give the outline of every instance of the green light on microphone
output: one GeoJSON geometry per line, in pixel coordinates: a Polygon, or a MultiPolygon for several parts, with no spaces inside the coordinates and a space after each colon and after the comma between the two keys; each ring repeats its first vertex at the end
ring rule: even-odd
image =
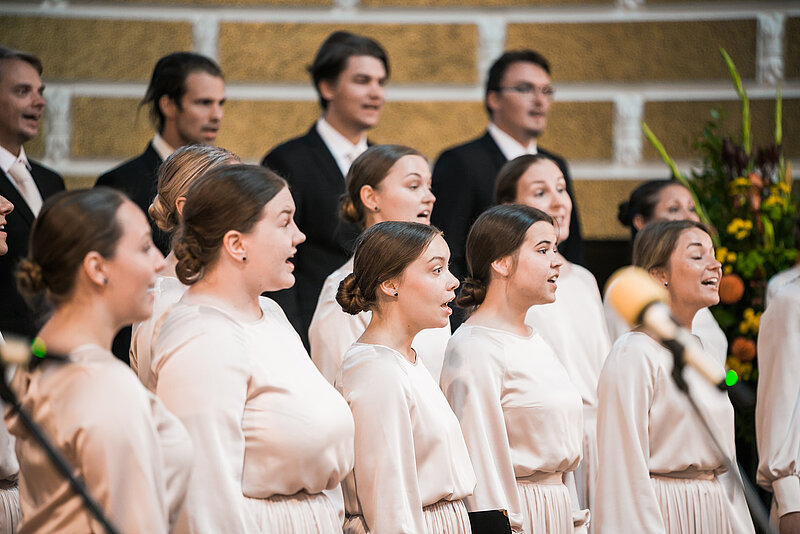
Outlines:
{"type": "Polygon", "coordinates": [[[725,381],[726,386],[730,387],[734,385],[738,382],[739,378],[737,373],[734,370],[730,369],[732,370],[728,370],[726,374],[725,381]]]}
{"type": "Polygon", "coordinates": [[[33,341],[31,345],[31,350],[34,355],[39,358],[43,358],[46,354],[46,346],[44,341],[40,337],[36,337],[33,341]]]}

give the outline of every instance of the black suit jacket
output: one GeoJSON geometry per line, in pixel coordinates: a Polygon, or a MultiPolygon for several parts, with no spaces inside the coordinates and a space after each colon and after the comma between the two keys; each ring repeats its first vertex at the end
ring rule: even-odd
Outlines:
{"type": "MultiPolygon", "coordinates": [[[[17,289],[14,273],[20,260],[28,255],[29,247],[29,238],[34,216],[28,205],[8,178],[0,172],[0,194],[11,202],[14,206],[13,212],[7,216],[6,231],[7,235],[8,253],[0,258],[0,331],[6,334],[13,333],[33,338],[41,325],[41,310],[37,304],[35,312],[30,309],[17,289]]],[[[43,200],[65,189],[62,176],[30,160],[31,174],[43,200]]]]}
{"type": "MultiPolygon", "coordinates": [[[[493,204],[495,180],[500,169],[507,161],[504,155],[488,132],[483,136],[445,151],[440,155],[433,170],[432,185],[436,200],[432,216],[432,223],[444,232],[444,236],[451,250],[451,271],[462,281],[467,275],[465,248],[467,234],[472,224],[479,215],[493,204]]],[[[567,189],[573,202],[569,238],[558,248],[569,261],[584,263],[584,251],[576,203],[568,168],[564,159],[539,147],[538,153],[554,160],[564,174],[567,189]]]]}
{"type": "Polygon", "coordinates": [[[95,186],[108,186],[124,192],[132,201],[138,205],[147,216],[152,229],[153,241],[165,257],[170,251],[170,240],[168,234],[160,230],[148,214],[148,209],[156,195],[157,189],[158,169],[163,161],[150,142],[144,152],[140,155],[123,163],[102,175],[98,179],[95,186]]]}
{"type": "Polygon", "coordinates": [[[333,156],[318,133],[314,124],[306,134],[278,146],[264,157],[262,164],[286,179],[289,184],[296,206],[295,222],[306,236],[306,242],[301,244],[295,257],[295,285],[290,289],[270,294],[282,307],[308,347],[308,329],[325,279],[349,259],[355,239],[360,230],[354,225],[341,222],[338,215],[340,199],[345,192],[345,179],[333,156]]]}

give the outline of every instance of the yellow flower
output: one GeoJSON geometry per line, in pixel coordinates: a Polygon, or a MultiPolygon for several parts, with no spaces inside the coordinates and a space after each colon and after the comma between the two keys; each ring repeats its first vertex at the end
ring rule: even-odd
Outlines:
{"type": "MultiPolygon", "coordinates": [[[[782,182],[780,182],[774,185],[773,185],[771,189],[777,189],[778,192],[789,195],[788,194],[791,192],[791,188],[789,184],[782,182]]],[[[775,191],[773,191],[774,195],[775,191]]]]}
{"type": "Polygon", "coordinates": [[[739,177],[735,179],[729,184],[733,194],[747,189],[752,185],[750,180],[745,177],[739,177]]]}
{"type": "Polygon", "coordinates": [[[735,263],[738,257],[736,252],[729,252],[727,255],[726,259],[728,263],[735,263]]]}
{"type": "Polygon", "coordinates": [[[753,226],[752,222],[748,220],[744,220],[740,218],[735,218],[728,224],[727,229],[728,234],[733,235],[737,240],[741,240],[749,236],[753,226]]]}
{"type": "Polygon", "coordinates": [[[725,262],[728,255],[728,249],[725,247],[721,247],[716,250],[716,258],[720,263],[724,263],[725,262]]]}
{"type": "Polygon", "coordinates": [[[774,194],[772,194],[764,201],[763,206],[765,208],[769,208],[773,206],[777,206],[784,207],[786,203],[785,199],[781,197],[774,194]]]}
{"type": "Polygon", "coordinates": [[[733,266],[731,265],[725,265],[723,268],[723,273],[726,274],[731,274],[733,271],[733,266]]]}

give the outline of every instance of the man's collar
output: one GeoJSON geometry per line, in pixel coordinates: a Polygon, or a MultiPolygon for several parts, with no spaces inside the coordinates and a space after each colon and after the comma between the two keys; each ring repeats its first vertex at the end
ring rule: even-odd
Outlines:
{"type": "Polygon", "coordinates": [[[523,146],[515,139],[496,125],[495,123],[490,123],[487,130],[508,161],[525,154],[537,154],[537,144],[536,139],[531,140],[527,147],[523,146]]]}
{"type": "Polygon", "coordinates": [[[4,147],[0,145],[0,168],[4,173],[8,174],[8,171],[12,165],[18,161],[22,161],[29,170],[31,170],[31,166],[24,151],[24,147],[20,147],[19,155],[16,156],[9,151],[4,147]]]}
{"type": "Polygon", "coordinates": [[[161,159],[163,161],[167,159],[176,149],[170,146],[163,138],[159,133],[156,133],[151,143],[152,143],[153,147],[161,159]]]}
{"type": "Polygon", "coordinates": [[[336,157],[345,157],[355,149],[361,152],[367,149],[367,136],[364,132],[357,144],[352,143],[322,117],[317,122],[317,132],[336,157]]]}

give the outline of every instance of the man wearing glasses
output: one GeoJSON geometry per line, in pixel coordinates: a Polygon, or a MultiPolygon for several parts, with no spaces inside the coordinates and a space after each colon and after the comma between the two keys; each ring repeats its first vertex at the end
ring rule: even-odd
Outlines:
{"type": "Polygon", "coordinates": [[[583,263],[584,251],[575,201],[568,169],[564,159],[537,146],[537,139],[545,129],[553,95],[549,64],[543,56],[531,50],[506,51],[490,68],[485,91],[485,106],[490,118],[489,128],[483,136],[443,152],[435,164],[432,181],[437,201],[432,216],[432,223],[442,230],[451,250],[451,271],[462,280],[467,276],[465,246],[468,230],[479,214],[492,205],[495,179],[501,167],[508,161],[524,154],[541,154],[554,160],[562,170],[573,205],[568,239],[559,245],[559,251],[571,262],[583,263]]]}

